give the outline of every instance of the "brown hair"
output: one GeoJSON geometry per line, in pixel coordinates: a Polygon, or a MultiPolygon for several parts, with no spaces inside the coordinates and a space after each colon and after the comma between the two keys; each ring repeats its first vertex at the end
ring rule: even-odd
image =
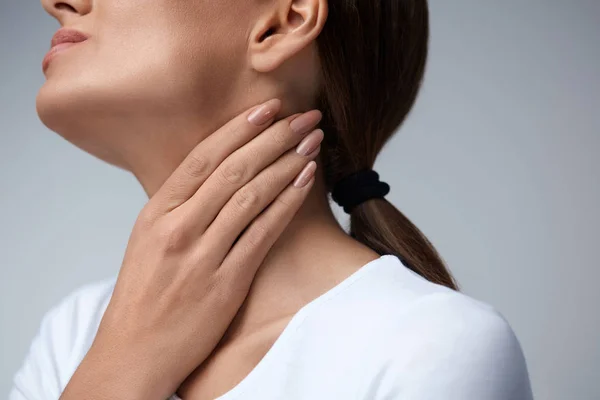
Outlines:
{"type": "MultiPolygon", "coordinates": [[[[380,150],[406,118],[414,103],[423,78],[428,49],[429,33],[428,8],[426,0],[335,0],[328,3],[328,18],[322,31],[316,40],[322,69],[322,84],[317,107],[324,113],[320,126],[327,132],[322,145],[323,172],[328,190],[332,190],[335,183],[352,172],[372,167],[380,150]]],[[[394,254],[409,268],[430,281],[458,290],[457,284],[432,244],[418,228],[386,199],[371,199],[354,208],[350,218],[350,232],[358,240],[380,254],[394,254]]]]}

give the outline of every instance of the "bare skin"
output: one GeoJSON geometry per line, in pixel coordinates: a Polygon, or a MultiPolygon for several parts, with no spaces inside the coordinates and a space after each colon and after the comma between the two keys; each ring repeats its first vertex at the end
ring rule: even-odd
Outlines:
{"type": "MultiPolygon", "coordinates": [[[[91,38],[56,57],[46,72],[46,80],[37,97],[38,114],[45,125],[85,151],[134,175],[147,193],[151,204],[157,204],[162,189],[191,152],[218,132],[220,128],[253,106],[273,98],[282,100],[276,120],[312,110],[319,77],[314,42],[327,19],[327,2],[323,0],[254,1],[140,0],[67,0],[59,3],[52,0],[42,0],[43,7],[64,26],[86,32],[91,38]]],[[[215,302],[205,311],[229,315],[212,337],[197,342],[181,339],[179,351],[189,354],[191,345],[198,353],[188,361],[188,375],[178,376],[177,366],[167,370],[151,394],[177,389],[175,382],[185,381],[177,391],[184,399],[209,399],[225,393],[243,379],[268,350],[293,315],[304,305],[336,285],[379,254],[347,236],[332,214],[318,167],[315,181],[293,216],[262,257],[248,280],[228,283],[248,291],[237,299],[240,304],[215,302]],[[235,349],[250,348],[248,359],[240,359],[235,349]]],[[[72,379],[70,391],[62,394],[65,400],[93,386],[101,399],[93,380],[99,371],[114,372],[112,385],[108,389],[131,394],[131,399],[141,395],[125,376],[125,346],[131,338],[124,334],[120,343],[102,337],[115,337],[114,332],[123,322],[116,310],[103,328],[112,335],[98,333],[99,339],[72,379]]],[[[126,288],[138,288],[142,276],[148,290],[154,287],[146,266],[125,257],[121,281],[120,304],[130,304],[126,288]]],[[[151,357],[138,359],[142,371],[156,369],[151,357]]],[[[235,134],[221,136],[223,149],[235,141],[235,134]]],[[[202,280],[188,280],[189,290],[204,288],[202,280]]],[[[198,183],[183,180],[172,193],[179,193],[184,186],[198,183]]],[[[150,340],[143,349],[150,355],[152,351],[150,340]]],[[[131,326],[129,333],[142,328],[131,326]]]]}

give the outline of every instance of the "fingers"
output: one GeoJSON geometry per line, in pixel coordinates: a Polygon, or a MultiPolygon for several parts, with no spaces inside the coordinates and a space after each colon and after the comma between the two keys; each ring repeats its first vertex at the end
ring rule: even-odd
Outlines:
{"type": "MultiPolygon", "coordinates": [[[[204,182],[193,196],[184,204],[180,207],[199,233],[204,232],[224,206],[239,189],[243,187],[264,169],[305,138],[315,125],[321,120],[322,114],[317,110],[312,110],[292,120],[286,119],[276,122],[244,146],[238,149],[228,156],[204,182]]],[[[266,189],[261,188],[261,193],[266,189]]],[[[284,187],[280,187],[279,192],[284,187]]],[[[248,190],[244,193],[248,195],[248,190]]]]}
{"type": "Polygon", "coordinates": [[[270,249],[302,205],[315,181],[314,175],[317,167],[315,161],[310,161],[302,172],[294,182],[286,187],[276,198],[247,228],[229,252],[222,263],[219,272],[226,275],[222,281],[234,280],[238,286],[247,289],[250,285],[258,268],[270,249]],[[305,186],[299,187],[294,186],[294,183],[305,184],[305,186]]]}
{"type": "Polygon", "coordinates": [[[203,235],[203,242],[208,242],[217,256],[217,260],[222,261],[242,231],[247,228],[254,218],[262,212],[290,184],[294,178],[305,176],[300,174],[306,166],[312,168],[310,162],[318,155],[324,135],[322,130],[318,129],[307,135],[297,148],[289,151],[268,167],[260,172],[254,179],[237,191],[223,207],[203,235]]]}
{"type": "Polygon", "coordinates": [[[260,105],[249,109],[231,120],[215,132],[202,141],[192,150],[152,197],[151,201],[154,212],[165,214],[179,206],[189,199],[225,158],[260,133],[273,122],[274,118],[281,108],[281,101],[277,99],[272,99],[260,105]]]}

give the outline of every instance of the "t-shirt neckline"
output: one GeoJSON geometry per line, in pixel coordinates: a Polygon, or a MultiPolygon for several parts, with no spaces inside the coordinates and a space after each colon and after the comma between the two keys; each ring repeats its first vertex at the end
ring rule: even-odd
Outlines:
{"type": "MultiPolygon", "coordinates": [[[[262,359],[258,363],[242,381],[225,393],[214,400],[231,400],[238,396],[248,388],[252,383],[268,365],[273,357],[277,354],[285,343],[292,338],[311,311],[341,293],[355,282],[384,261],[395,256],[390,254],[385,254],[365,264],[338,284],[306,304],[297,311],[292,317],[286,326],[262,359]]],[[[167,400],[182,400],[178,395],[174,394],[167,400]]]]}

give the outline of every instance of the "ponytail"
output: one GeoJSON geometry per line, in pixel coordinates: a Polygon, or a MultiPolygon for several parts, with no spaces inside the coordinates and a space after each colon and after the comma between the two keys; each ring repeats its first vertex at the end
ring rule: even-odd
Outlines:
{"type": "MultiPolygon", "coordinates": [[[[429,33],[427,0],[336,0],[329,2],[328,18],[322,31],[316,40],[321,64],[321,88],[318,99],[318,107],[324,113],[320,125],[326,133],[322,145],[323,174],[328,190],[332,189],[339,180],[356,171],[372,167],[379,152],[406,118],[415,101],[423,78],[427,55],[429,33]]],[[[362,203],[353,209],[351,215],[351,235],[378,253],[395,255],[409,268],[430,281],[458,290],[457,285],[435,248],[420,230],[386,199],[376,198],[362,203]]]]}
{"type": "Polygon", "coordinates": [[[409,268],[430,281],[458,290],[458,285],[446,268],[441,258],[435,248],[420,230],[405,216],[385,198],[376,198],[364,202],[353,209],[350,219],[350,231],[353,237],[380,254],[392,254],[396,256],[409,268]]]}

